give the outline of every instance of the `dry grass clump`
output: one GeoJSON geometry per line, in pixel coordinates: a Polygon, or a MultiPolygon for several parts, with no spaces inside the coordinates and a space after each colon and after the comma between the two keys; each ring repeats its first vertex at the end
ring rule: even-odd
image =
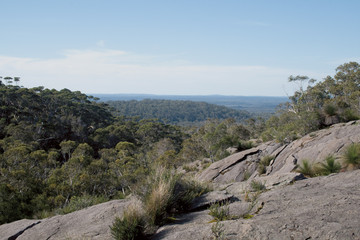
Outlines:
{"type": "Polygon", "coordinates": [[[346,167],[355,168],[360,168],[360,143],[354,143],[348,146],[343,154],[343,160],[346,167]]]}
{"type": "Polygon", "coordinates": [[[194,198],[206,192],[208,189],[200,184],[192,180],[186,179],[170,170],[163,167],[158,167],[139,188],[135,193],[139,198],[142,204],[137,204],[136,207],[129,208],[124,214],[123,219],[116,219],[111,229],[113,237],[120,240],[131,239],[140,239],[145,237],[154,233],[158,227],[172,220],[175,213],[185,211],[194,198]],[[140,212],[139,208],[143,209],[140,212]]]}

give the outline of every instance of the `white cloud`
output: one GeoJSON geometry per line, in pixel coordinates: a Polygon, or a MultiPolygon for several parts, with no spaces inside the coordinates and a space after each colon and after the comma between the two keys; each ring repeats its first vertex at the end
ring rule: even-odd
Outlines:
{"type": "Polygon", "coordinates": [[[20,58],[0,56],[0,70],[3,75],[20,76],[25,87],[43,86],[49,88],[78,90],[88,93],[141,93],[164,94],[192,94],[196,95],[213,94],[236,95],[264,95],[273,96],[286,94],[283,87],[286,82],[288,76],[295,72],[289,69],[274,68],[263,66],[223,66],[182,64],[180,60],[175,59],[168,64],[159,57],[149,56],[142,56],[117,50],[104,49],[102,50],[68,50],[63,52],[63,57],[50,59],[20,58]]]}

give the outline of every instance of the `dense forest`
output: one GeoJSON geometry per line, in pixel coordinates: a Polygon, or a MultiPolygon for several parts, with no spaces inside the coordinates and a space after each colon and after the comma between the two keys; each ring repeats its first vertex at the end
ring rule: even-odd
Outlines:
{"type": "Polygon", "coordinates": [[[122,198],[128,194],[143,190],[143,183],[156,166],[162,166],[168,169],[174,169],[197,160],[203,160],[204,165],[222,158],[228,155],[227,148],[236,146],[240,150],[253,146],[258,141],[276,140],[285,144],[312,131],[329,126],[335,123],[358,119],[360,114],[360,65],[354,61],[337,67],[335,76],[329,76],[318,82],[305,76],[290,76],[289,81],[299,85],[298,89],[286,104],[282,105],[278,113],[266,120],[248,118],[243,124],[232,118],[223,120],[209,118],[203,125],[196,127],[184,127],[171,125],[155,119],[141,119],[129,116],[114,116],[109,106],[90,96],[65,89],[59,91],[46,89],[42,87],[26,88],[18,86],[19,78],[4,77],[0,84],[0,224],[23,218],[37,218],[72,211],[72,207],[82,207],[116,198],[122,198]]]}
{"type": "Polygon", "coordinates": [[[237,121],[243,121],[249,118],[250,114],[245,111],[231,109],[223,106],[202,102],[171,100],[166,100],[147,99],[140,101],[133,100],[131,101],[107,101],[108,104],[115,109],[114,115],[123,116],[139,116],[141,119],[156,118],[170,124],[187,125],[193,125],[196,123],[204,122],[209,119],[213,119],[224,120],[229,118],[233,118],[237,121]]]}

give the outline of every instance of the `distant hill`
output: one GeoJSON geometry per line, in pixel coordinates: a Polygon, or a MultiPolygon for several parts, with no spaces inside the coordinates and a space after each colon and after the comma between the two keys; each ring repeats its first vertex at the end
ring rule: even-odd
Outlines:
{"type": "Polygon", "coordinates": [[[208,119],[219,119],[221,120],[229,118],[233,118],[238,121],[244,120],[252,116],[249,112],[241,110],[237,110],[226,107],[204,102],[200,102],[177,100],[166,100],[146,99],[139,101],[135,100],[127,101],[108,101],[107,103],[115,110],[114,114],[120,116],[139,116],[141,119],[156,118],[160,119],[168,123],[177,124],[183,124],[201,122],[205,121],[208,119]]]}
{"type": "Polygon", "coordinates": [[[200,95],[162,95],[140,94],[91,94],[94,96],[100,98],[101,101],[124,101],[135,100],[140,101],[146,99],[171,100],[178,100],[189,101],[204,102],[212,104],[220,105],[239,110],[245,110],[251,113],[260,114],[258,113],[265,114],[274,113],[277,106],[281,103],[288,101],[288,97],[279,97],[257,96],[234,96],[212,95],[208,95],[204,96],[200,95]]]}

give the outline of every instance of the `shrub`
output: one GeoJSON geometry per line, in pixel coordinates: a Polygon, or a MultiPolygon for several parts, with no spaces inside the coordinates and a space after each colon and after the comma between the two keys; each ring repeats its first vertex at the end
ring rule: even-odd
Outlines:
{"type": "Polygon", "coordinates": [[[336,110],[337,112],[336,106],[335,106],[331,104],[327,104],[326,106],[325,104],[324,111],[327,115],[332,116],[336,115],[336,110]]]}
{"type": "Polygon", "coordinates": [[[122,219],[118,218],[116,218],[112,226],[110,227],[112,236],[115,240],[127,240],[142,239],[146,239],[146,237],[144,233],[145,231],[145,225],[144,216],[142,212],[141,211],[141,207],[136,204],[132,205],[130,205],[128,209],[124,212],[124,215],[122,219]]]}
{"type": "Polygon", "coordinates": [[[220,223],[217,221],[216,223],[212,225],[211,229],[213,237],[214,240],[221,240],[225,239],[224,225],[220,223]]]}
{"type": "Polygon", "coordinates": [[[297,172],[301,173],[306,176],[309,177],[314,177],[315,175],[312,165],[309,161],[310,160],[305,159],[303,160],[302,161],[302,165],[297,165],[297,172]]]}
{"type": "Polygon", "coordinates": [[[258,170],[259,174],[264,174],[266,171],[266,167],[269,166],[270,162],[274,159],[274,157],[269,155],[267,155],[265,156],[261,159],[259,163],[258,170]]]}
{"type": "Polygon", "coordinates": [[[343,119],[343,120],[347,122],[347,121],[358,120],[359,118],[359,116],[351,109],[346,109],[343,113],[342,115],[343,119]]]}
{"type": "Polygon", "coordinates": [[[347,147],[343,155],[343,160],[346,166],[351,166],[357,168],[359,168],[360,166],[360,144],[358,143],[353,143],[347,147]]]}
{"type": "Polygon", "coordinates": [[[251,148],[255,146],[254,145],[252,141],[239,141],[238,143],[237,150],[240,151],[246,150],[251,148]]]}
{"type": "Polygon", "coordinates": [[[185,179],[180,175],[175,174],[170,170],[160,167],[151,175],[138,194],[143,202],[147,226],[150,230],[148,231],[151,233],[153,229],[168,222],[173,214],[186,210],[194,198],[208,191],[209,189],[193,180],[185,179]]]}
{"type": "Polygon", "coordinates": [[[337,162],[336,163],[336,159],[333,155],[329,155],[328,158],[327,156],[324,163],[320,163],[319,165],[314,171],[316,175],[328,175],[332,173],[336,173],[340,171],[341,167],[341,164],[337,162]]]}
{"type": "Polygon", "coordinates": [[[86,208],[87,207],[101,203],[108,201],[109,199],[103,196],[93,196],[86,194],[82,196],[75,196],[71,198],[69,203],[64,207],[55,211],[59,214],[65,214],[69,213],[86,208]]]}
{"type": "Polygon", "coordinates": [[[174,201],[173,194],[178,175],[172,174],[171,175],[171,171],[160,167],[155,171],[154,175],[150,177],[148,184],[148,191],[143,198],[145,211],[150,225],[161,225],[165,223],[168,216],[168,210],[171,204],[171,201],[174,201]]]}
{"type": "Polygon", "coordinates": [[[253,180],[250,184],[250,186],[252,190],[253,191],[258,192],[262,191],[266,189],[266,187],[262,182],[253,180]]]}
{"type": "Polygon", "coordinates": [[[248,180],[251,176],[251,173],[250,172],[246,170],[244,173],[243,181],[244,181],[248,180]]]}
{"type": "Polygon", "coordinates": [[[209,215],[213,217],[215,221],[220,221],[229,220],[233,218],[230,215],[228,204],[224,204],[216,203],[211,205],[209,211],[210,209],[209,215]]]}

